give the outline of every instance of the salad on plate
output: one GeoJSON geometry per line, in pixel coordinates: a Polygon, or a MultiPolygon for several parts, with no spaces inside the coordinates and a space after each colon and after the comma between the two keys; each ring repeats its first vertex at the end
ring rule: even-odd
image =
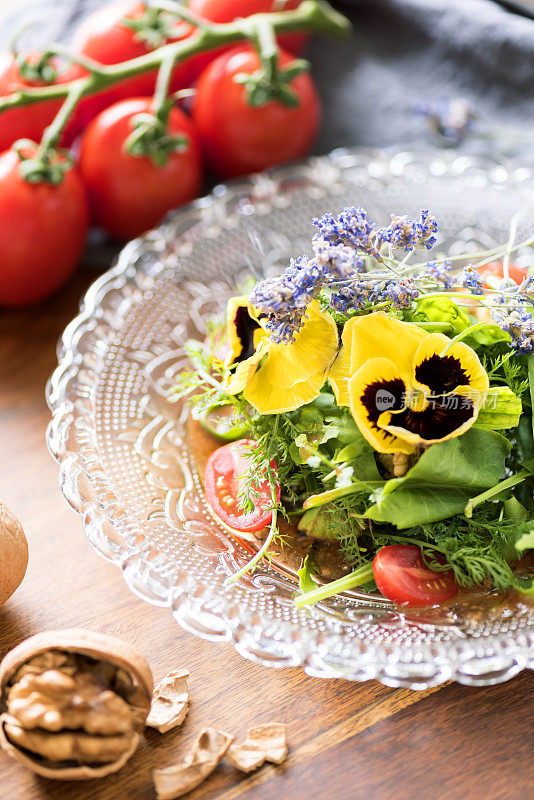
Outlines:
{"type": "Polygon", "coordinates": [[[450,602],[467,589],[534,595],[534,570],[530,559],[534,544],[534,448],[533,425],[534,373],[534,276],[510,260],[516,251],[526,252],[534,238],[515,243],[516,219],[512,223],[509,243],[491,250],[455,256],[427,254],[436,244],[439,224],[428,210],[415,219],[394,215],[384,227],[372,222],[363,208],[344,208],[339,215],[328,213],[315,220],[310,254],[293,259],[281,275],[267,277],[228,301],[225,320],[214,318],[206,340],[187,343],[191,369],[182,373],[172,396],[190,398],[189,441],[213,517],[250,550],[250,560],[228,580],[237,580],[265,559],[300,579],[294,603],[301,608],[346,590],[377,592],[397,604],[428,606],[450,602]]]}

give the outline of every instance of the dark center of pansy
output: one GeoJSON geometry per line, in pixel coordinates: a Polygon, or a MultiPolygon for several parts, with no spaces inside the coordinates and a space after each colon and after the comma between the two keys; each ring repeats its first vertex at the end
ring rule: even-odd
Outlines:
{"type": "Polygon", "coordinates": [[[459,359],[451,355],[441,356],[435,354],[424,359],[421,363],[416,366],[415,373],[415,377],[418,382],[429,387],[432,395],[441,395],[451,392],[459,386],[470,384],[470,377],[466,372],[459,359]]]}
{"type": "Polygon", "coordinates": [[[394,379],[390,380],[378,380],[371,383],[366,387],[361,397],[361,401],[366,410],[369,421],[376,424],[381,414],[387,411],[399,411],[404,408],[407,392],[405,383],[400,379],[394,379]]]}
{"type": "Polygon", "coordinates": [[[421,411],[417,411],[407,408],[393,414],[389,424],[393,426],[402,428],[415,434],[425,440],[441,439],[448,436],[473,417],[474,411],[474,404],[472,400],[464,396],[453,394],[449,394],[436,398],[429,399],[427,407],[421,411]]]}
{"type": "Polygon", "coordinates": [[[239,306],[236,311],[234,322],[236,332],[241,344],[241,353],[235,358],[233,363],[239,363],[251,357],[255,353],[254,338],[254,333],[260,326],[254,319],[250,317],[248,310],[246,306],[239,306]]]}

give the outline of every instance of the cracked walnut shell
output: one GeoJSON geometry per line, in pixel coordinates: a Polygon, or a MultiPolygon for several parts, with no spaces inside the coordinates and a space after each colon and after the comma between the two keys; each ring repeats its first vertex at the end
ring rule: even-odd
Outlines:
{"type": "Polygon", "coordinates": [[[23,642],[7,654],[0,666],[1,707],[0,726],[0,744],[11,756],[45,777],[68,780],[100,777],[116,771],[123,766],[136,749],[150,709],[153,680],[148,664],[138,651],[119,639],[80,629],[42,632],[23,642]]]}

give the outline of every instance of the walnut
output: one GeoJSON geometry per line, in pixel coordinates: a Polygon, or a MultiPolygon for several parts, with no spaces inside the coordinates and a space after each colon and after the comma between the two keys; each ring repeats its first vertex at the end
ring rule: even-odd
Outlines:
{"type": "Polygon", "coordinates": [[[0,742],[10,755],[43,776],[70,780],[92,778],[108,774],[120,768],[135,751],[149,711],[152,688],[152,678],[149,667],[139,653],[121,640],[82,630],[64,630],[39,634],[23,642],[6,656],[0,667],[1,703],[0,742]]]}
{"type": "Polygon", "coordinates": [[[188,670],[175,670],[159,682],[153,693],[151,708],[146,724],[151,727],[156,728],[160,733],[164,733],[182,724],[188,712],[190,696],[187,687],[187,679],[189,675],[188,670]]]}
{"type": "Polygon", "coordinates": [[[4,605],[21,583],[25,574],[28,562],[28,544],[21,524],[12,512],[0,500],[0,607],[4,605]]]}
{"type": "Polygon", "coordinates": [[[233,736],[212,728],[203,729],[193,747],[182,763],[152,772],[158,800],[175,800],[198,786],[213,772],[233,741],[233,736]]]}
{"type": "Polygon", "coordinates": [[[267,723],[248,730],[246,738],[242,744],[233,744],[227,751],[226,758],[231,764],[241,771],[250,772],[258,768],[266,761],[277,764],[281,763],[285,760],[288,750],[286,736],[286,725],[281,723],[267,723]]]}

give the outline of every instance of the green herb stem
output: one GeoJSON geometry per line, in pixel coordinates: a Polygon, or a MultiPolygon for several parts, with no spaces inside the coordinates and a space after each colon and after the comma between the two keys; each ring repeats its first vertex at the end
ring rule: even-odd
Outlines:
{"type": "Polygon", "coordinates": [[[464,511],[466,517],[471,518],[473,513],[473,509],[485,502],[490,500],[504,491],[521,483],[529,477],[532,477],[532,472],[526,468],[504,480],[482,493],[470,499],[467,504],[464,511]]]}
{"type": "Polygon", "coordinates": [[[298,596],[294,601],[295,606],[299,609],[353,588],[366,584],[373,579],[372,563],[368,562],[348,575],[298,596]]]}
{"type": "Polygon", "coordinates": [[[439,357],[443,358],[447,353],[456,343],[461,341],[469,336],[473,332],[487,325],[487,322],[479,322],[472,325],[463,331],[454,336],[441,352],[439,357]]]}

